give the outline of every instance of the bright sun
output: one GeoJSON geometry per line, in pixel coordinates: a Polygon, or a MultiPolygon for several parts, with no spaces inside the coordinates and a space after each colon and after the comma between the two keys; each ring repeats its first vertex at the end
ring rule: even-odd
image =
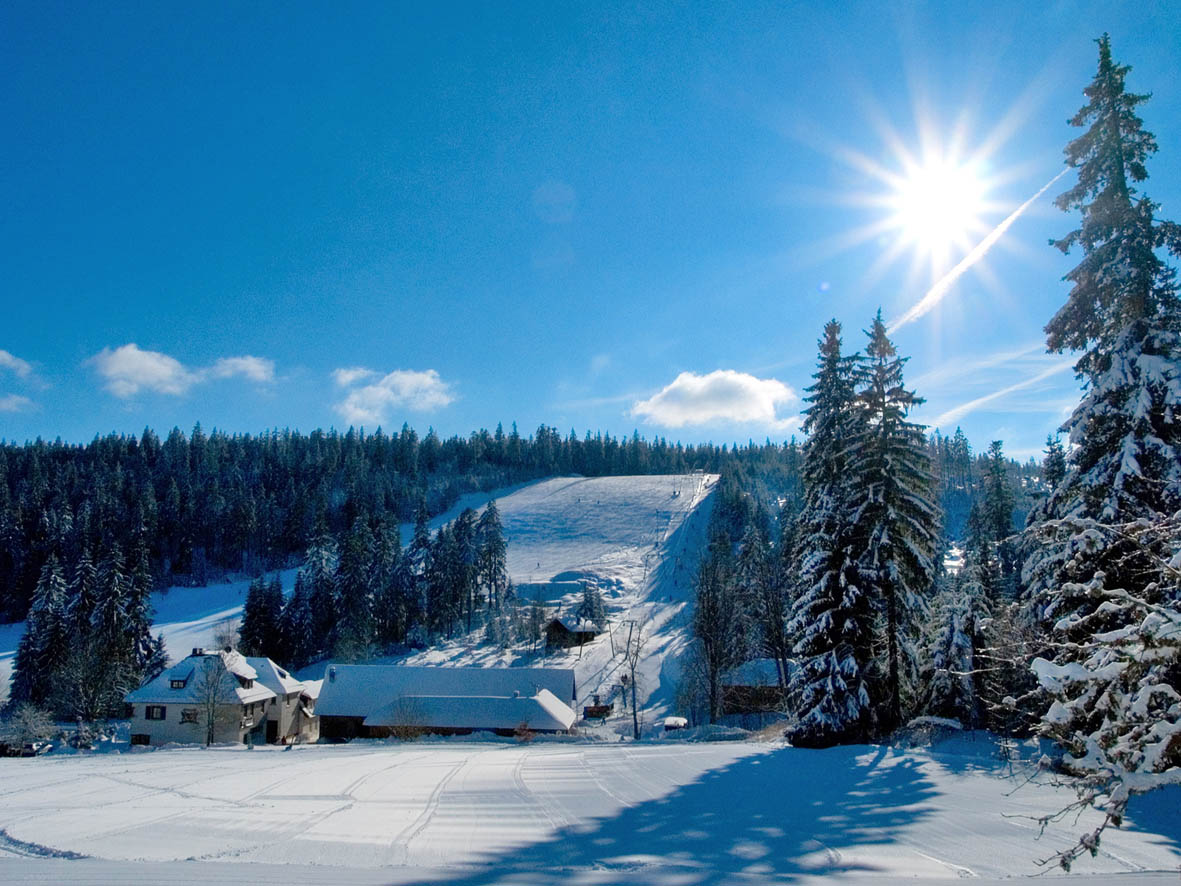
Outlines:
{"type": "Polygon", "coordinates": [[[921,164],[908,163],[904,175],[895,180],[892,194],[888,202],[894,212],[893,225],[913,248],[933,256],[967,248],[978,238],[983,227],[981,217],[985,209],[985,187],[981,178],[970,166],[946,159],[929,159],[921,164]]]}

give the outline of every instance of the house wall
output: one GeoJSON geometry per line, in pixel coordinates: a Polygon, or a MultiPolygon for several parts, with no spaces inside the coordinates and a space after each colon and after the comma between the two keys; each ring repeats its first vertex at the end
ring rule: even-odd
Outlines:
{"type": "MultiPolygon", "coordinates": [[[[134,704],[130,724],[130,733],[133,737],[139,735],[149,735],[149,744],[154,746],[171,743],[194,744],[204,744],[206,736],[205,712],[198,705],[190,703],[165,702],[165,720],[146,720],[145,715],[148,705],[140,703],[134,704]],[[196,710],[196,722],[187,723],[181,722],[183,710],[196,710]]],[[[243,742],[249,729],[240,728],[249,706],[235,705],[220,705],[215,729],[215,743],[243,742]]],[[[255,724],[263,714],[260,705],[255,704],[255,724]]]]}
{"type": "Polygon", "coordinates": [[[299,711],[300,693],[294,692],[277,698],[271,701],[266,717],[268,721],[277,722],[277,730],[276,741],[280,743],[294,739],[301,731],[301,720],[306,720],[299,711]]]}

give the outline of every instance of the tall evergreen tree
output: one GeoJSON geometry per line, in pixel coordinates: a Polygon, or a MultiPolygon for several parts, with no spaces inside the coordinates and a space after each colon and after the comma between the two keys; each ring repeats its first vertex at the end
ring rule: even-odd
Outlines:
{"type": "Polygon", "coordinates": [[[373,536],[364,520],[359,519],[345,540],[341,553],[337,575],[338,616],[332,635],[332,646],[336,657],[350,661],[364,660],[372,655],[374,636],[373,608],[376,594],[373,576],[373,536]]]}
{"type": "Polygon", "coordinates": [[[43,705],[50,701],[54,688],[54,680],[69,642],[66,618],[66,604],[67,586],[57,555],[50,554],[43,567],[33,595],[24,633],[18,645],[14,661],[10,698],[12,705],[27,702],[37,705],[43,705]]]}
{"type": "Polygon", "coordinates": [[[848,468],[848,451],[857,432],[854,409],[853,358],[841,355],[841,325],[835,319],[826,324],[819,346],[818,368],[808,392],[804,429],[808,436],[803,455],[804,504],[797,520],[796,538],[799,554],[798,596],[794,600],[789,628],[801,669],[794,689],[799,713],[798,724],[789,732],[794,745],[819,746],[864,740],[869,734],[871,701],[867,680],[872,657],[873,615],[853,553],[854,531],[850,506],[853,495],[848,468]]]}
{"type": "Polygon", "coordinates": [[[491,500],[481,514],[476,528],[478,552],[478,566],[479,584],[484,590],[490,608],[499,609],[508,584],[507,563],[507,548],[504,536],[503,527],[495,500],[491,500]]]}
{"type": "Polygon", "coordinates": [[[858,372],[860,384],[856,402],[859,429],[849,451],[848,474],[853,484],[852,513],[856,527],[859,581],[873,600],[883,624],[885,652],[879,679],[884,682],[876,716],[879,730],[885,735],[902,724],[908,696],[917,679],[918,652],[915,644],[935,572],[933,559],[940,522],[938,507],[931,501],[932,485],[923,427],[908,420],[910,409],[924,401],[903,386],[903,369],[907,358],[899,357],[889,338],[879,310],[868,332],[869,342],[858,372]]]}
{"type": "Polygon", "coordinates": [[[1154,218],[1159,206],[1135,189],[1147,176],[1146,162],[1158,146],[1135,112],[1148,97],[1125,91],[1128,68],[1114,63],[1108,36],[1100,37],[1098,70],[1085,92],[1088,101],[1070,122],[1086,131],[1066,146],[1066,163],[1078,172],[1078,182],[1055,201],[1061,210],[1081,212],[1081,225],[1055,244],[1065,253],[1079,246],[1083,259],[1065,277],[1072,285],[1067,301],[1046,327],[1049,350],[1082,352],[1075,368],[1084,385],[1084,397],[1066,424],[1072,446],[1067,469],[1032,528],[1025,573],[1033,617],[1048,635],[1047,656],[1035,662],[1042,687],[1055,698],[1043,717],[1042,731],[1063,741],[1072,755],[1067,767],[1090,775],[1092,792],[1084,800],[1106,799],[1108,814],[1102,826],[1060,856],[1064,865],[1097,845],[1101,828],[1120,819],[1129,795],[1176,778],[1181,766],[1181,710],[1175,685],[1181,670],[1177,629],[1181,622],[1181,603],[1176,576],[1176,513],[1181,507],[1181,331],[1181,305],[1174,270],[1156,254],[1161,248],[1181,256],[1181,226],[1154,218]]]}

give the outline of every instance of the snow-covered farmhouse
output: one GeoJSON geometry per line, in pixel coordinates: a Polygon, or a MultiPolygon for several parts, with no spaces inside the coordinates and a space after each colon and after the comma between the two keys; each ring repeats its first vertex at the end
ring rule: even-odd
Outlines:
{"type": "Polygon", "coordinates": [[[320,725],[314,711],[319,682],[300,682],[267,657],[246,657],[229,649],[210,652],[195,647],[190,655],[124,698],[131,708],[131,744],[253,742],[284,743],[317,741],[320,725]]]}
{"type": "Polygon", "coordinates": [[[486,730],[508,735],[523,727],[534,732],[567,732],[574,723],[575,676],[571,669],[517,668],[429,667],[330,664],[326,669],[317,706],[322,737],[343,740],[359,737],[382,737],[428,732],[460,734],[486,730]]]}
{"type": "Polygon", "coordinates": [[[546,641],[547,648],[568,648],[580,646],[595,639],[602,631],[600,627],[591,620],[569,616],[553,618],[545,627],[546,641]]]}

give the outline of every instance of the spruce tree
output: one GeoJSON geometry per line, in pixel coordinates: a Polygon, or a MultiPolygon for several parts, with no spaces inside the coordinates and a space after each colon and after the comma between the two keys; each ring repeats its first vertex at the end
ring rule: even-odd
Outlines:
{"type": "Polygon", "coordinates": [[[481,514],[476,528],[478,552],[478,570],[480,586],[484,589],[490,609],[499,609],[508,583],[507,564],[507,547],[504,536],[503,527],[495,500],[491,500],[481,514]]]}
{"type": "Polygon", "coordinates": [[[1075,368],[1087,391],[1066,426],[1072,443],[1071,468],[1054,498],[1053,516],[1091,517],[1111,522],[1176,511],[1181,505],[1181,422],[1173,417],[1181,414],[1181,302],[1178,298],[1175,269],[1165,264],[1155,251],[1164,248],[1181,256],[1181,226],[1154,218],[1158,205],[1135,189],[1147,176],[1146,161],[1158,149],[1153,135],[1145,130],[1134,110],[1149,97],[1125,91],[1125,78],[1131,68],[1114,63],[1108,36],[1099,39],[1099,68],[1085,92],[1088,101],[1070,122],[1087,130],[1065,148],[1067,164],[1078,171],[1078,182],[1054,201],[1061,210],[1081,212],[1081,225],[1054,244],[1065,253],[1079,246],[1084,257],[1064,278],[1073,285],[1066,303],[1046,326],[1049,351],[1082,351],[1075,368]]]}
{"type": "Polygon", "coordinates": [[[10,698],[10,703],[14,705],[27,702],[42,707],[51,699],[62,658],[68,649],[69,636],[66,621],[66,605],[67,585],[57,556],[51,553],[41,570],[26,621],[25,631],[18,645],[14,661],[10,698]]]}
{"type": "Polygon", "coordinates": [[[279,660],[289,666],[299,668],[310,662],[316,651],[312,639],[313,621],[307,578],[303,569],[297,574],[293,591],[283,607],[279,625],[279,660]]]}
{"type": "Polygon", "coordinates": [[[1146,161],[1158,148],[1135,111],[1149,96],[1126,92],[1125,80],[1130,68],[1114,63],[1108,36],[1099,38],[1099,67],[1085,94],[1088,100],[1070,122],[1086,131],[1066,146],[1066,163],[1078,172],[1078,183],[1057,198],[1059,209],[1081,213],[1081,225],[1054,244],[1065,253],[1080,247],[1082,261],[1065,276],[1071,287],[1066,303],[1046,326],[1049,350],[1082,352],[1075,367],[1085,394],[1065,426],[1072,445],[1065,473],[1031,527],[1025,573],[1032,619],[1046,636],[1045,657],[1034,662],[1042,687],[1055,698],[1042,718],[1042,732],[1062,740],[1071,754],[1066,767],[1090,775],[1088,801],[1105,801],[1109,814],[1102,825],[1060,856],[1064,867],[1085,851],[1095,851],[1102,826],[1119,822],[1129,795],[1176,777],[1181,765],[1181,710],[1175,686],[1181,667],[1177,630],[1181,623],[1181,597],[1176,583],[1176,513],[1181,507],[1181,311],[1175,271],[1157,255],[1162,248],[1181,256],[1181,227],[1154,217],[1159,207],[1135,187],[1147,178],[1146,161]]]}
{"type": "Polygon", "coordinates": [[[338,616],[332,635],[332,646],[335,657],[348,661],[364,660],[372,655],[374,635],[373,613],[375,594],[373,575],[373,536],[365,521],[359,519],[345,540],[340,557],[336,583],[338,607],[338,616]]]}
{"type": "Polygon", "coordinates": [[[865,740],[869,733],[871,700],[866,678],[872,659],[873,613],[853,555],[854,528],[850,506],[853,495],[848,468],[848,450],[857,432],[854,409],[853,358],[841,355],[841,324],[834,320],[826,324],[819,346],[818,368],[808,392],[804,429],[808,436],[803,455],[804,503],[796,522],[795,540],[799,551],[798,595],[793,603],[788,630],[795,639],[793,650],[800,663],[793,690],[799,715],[798,721],[789,734],[793,744],[813,747],[865,740]]]}
{"type": "Polygon", "coordinates": [[[851,509],[856,530],[856,547],[859,582],[873,602],[882,623],[884,654],[877,676],[882,685],[876,713],[878,730],[886,735],[902,724],[909,696],[917,680],[918,653],[916,643],[935,571],[934,555],[940,523],[939,508],[932,502],[932,480],[923,427],[907,419],[911,409],[924,402],[902,384],[906,358],[899,357],[889,338],[879,310],[868,332],[869,341],[858,371],[859,388],[856,399],[857,431],[849,450],[848,473],[853,489],[851,509]]]}

